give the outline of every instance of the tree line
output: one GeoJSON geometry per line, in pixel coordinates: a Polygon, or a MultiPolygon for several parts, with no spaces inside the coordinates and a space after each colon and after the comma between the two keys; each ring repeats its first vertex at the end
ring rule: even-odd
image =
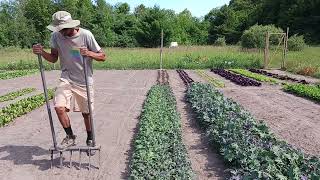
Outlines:
{"type": "Polygon", "coordinates": [[[214,44],[218,38],[224,38],[227,44],[237,44],[241,39],[243,32],[250,27],[257,24],[262,25],[272,24],[283,29],[290,26],[290,35],[298,34],[303,35],[309,44],[320,44],[320,0],[231,0],[229,4],[218,8],[214,8],[203,17],[199,18],[193,16],[190,11],[186,9],[179,13],[169,9],[163,9],[158,6],[151,7],[147,7],[142,4],[136,7],[131,7],[126,3],[119,3],[113,6],[109,4],[104,0],[9,0],[0,2],[0,47],[17,46],[24,48],[29,47],[36,41],[49,46],[50,32],[45,27],[51,23],[52,14],[59,10],[64,10],[70,12],[74,19],[79,19],[81,22],[81,26],[92,31],[100,45],[106,47],[158,47],[160,43],[160,37],[161,29],[164,29],[164,42],[167,46],[170,42],[174,41],[184,45],[207,45],[214,44]]]}

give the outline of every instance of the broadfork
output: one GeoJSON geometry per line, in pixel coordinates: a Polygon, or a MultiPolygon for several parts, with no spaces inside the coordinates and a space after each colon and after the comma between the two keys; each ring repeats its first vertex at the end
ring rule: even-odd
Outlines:
{"type": "Polygon", "coordinates": [[[91,161],[92,151],[98,151],[99,153],[99,168],[101,165],[101,147],[100,145],[96,145],[95,138],[94,123],[93,125],[92,111],[91,100],[88,81],[87,72],[87,62],[81,55],[81,59],[83,63],[83,67],[84,71],[86,85],[87,97],[89,112],[90,121],[92,133],[93,147],[83,146],[73,146],[66,148],[61,148],[57,146],[57,143],[55,134],[55,130],[53,124],[52,115],[49,102],[48,95],[47,87],[45,77],[43,64],[41,55],[39,53],[38,56],[39,67],[41,75],[43,88],[45,97],[47,110],[49,118],[49,122],[50,124],[53,143],[53,145],[49,150],[51,154],[51,163],[50,167],[52,170],[53,164],[54,159],[53,156],[56,151],[60,156],[60,168],[63,168],[63,152],[70,152],[70,160],[69,158],[70,169],[72,166],[72,158],[73,152],[79,152],[79,169],[81,169],[81,162],[82,158],[81,156],[83,152],[88,152],[89,163],[88,164],[88,169],[91,170],[91,161]]]}

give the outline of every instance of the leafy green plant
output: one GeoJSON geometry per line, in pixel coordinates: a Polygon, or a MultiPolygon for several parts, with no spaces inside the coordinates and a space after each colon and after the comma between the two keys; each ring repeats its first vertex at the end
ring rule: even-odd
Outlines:
{"type": "Polygon", "coordinates": [[[295,84],[288,84],[283,87],[285,91],[290,92],[299,96],[305,97],[316,101],[319,102],[320,102],[320,90],[319,85],[313,85],[295,84]]]}
{"type": "Polygon", "coordinates": [[[2,96],[0,96],[0,102],[2,102],[12,100],[20,96],[22,96],[26,94],[30,93],[36,90],[35,88],[25,88],[23,89],[22,89],[18,91],[8,93],[2,96]]]}
{"type": "Polygon", "coordinates": [[[226,41],[224,36],[222,37],[217,38],[217,39],[214,43],[215,46],[226,46],[226,41]]]}
{"type": "Polygon", "coordinates": [[[38,72],[40,70],[34,69],[30,70],[21,70],[11,71],[7,71],[0,73],[0,79],[4,80],[6,79],[10,79],[23,76],[34,74],[38,72]]]}
{"type": "MultiPolygon", "coordinates": [[[[35,95],[18,101],[5,107],[0,110],[0,125],[3,126],[7,124],[16,118],[28,113],[35,109],[40,107],[41,106],[45,103],[45,98],[43,93],[41,94],[35,95]]],[[[49,99],[52,99],[53,97],[54,91],[52,90],[48,90],[49,99]]]]}
{"type": "Polygon", "coordinates": [[[231,100],[224,97],[219,91],[215,89],[209,84],[193,83],[188,90],[187,94],[187,98],[197,116],[198,121],[205,131],[211,143],[219,148],[219,152],[223,155],[224,159],[231,168],[231,179],[320,179],[320,160],[316,157],[309,157],[305,155],[300,151],[295,149],[284,142],[277,140],[273,134],[269,130],[267,126],[261,122],[257,122],[252,116],[239,105],[231,100]]]}
{"type": "Polygon", "coordinates": [[[267,77],[263,75],[258,74],[250,72],[250,71],[242,69],[228,69],[231,71],[235,73],[240,74],[249,78],[251,78],[261,82],[267,82],[274,83],[278,83],[278,81],[276,79],[267,77]]]}
{"type": "Polygon", "coordinates": [[[306,45],[304,40],[304,36],[303,35],[299,36],[296,34],[292,36],[288,39],[288,50],[291,51],[302,51],[303,49],[306,45]]]}
{"type": "Polygon", "coordinates": [[[187,153],[182,141],[181,132],[180,117],[176,110],[176,101],[168,85],[155,85],[150,90],[144,105],[139,124],[139,131],[134,142],[134,150],[132,160],[130,166],[131,171],[130,175],[130,179],[192,179],[193,175],[190,162],[187,157],[187,153]]]}
{"type": "Polygon", "coordinates": [[[203,70],[196,70],[196,73],[201,77],[206,80],[211,84],[216,87],[221,87],[219,88],[225,87],[225,84],[221,81],[210,76],[203,70]]]}

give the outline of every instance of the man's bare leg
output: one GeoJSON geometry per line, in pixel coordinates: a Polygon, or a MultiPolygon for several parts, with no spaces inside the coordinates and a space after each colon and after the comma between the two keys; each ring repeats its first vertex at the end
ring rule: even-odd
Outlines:
{"type": "Polygon", "coordinates": [[[87,133],[89,131],[91,131],[90,116],[88,113],[82,113],[82,117],[83,116],[86,129],[87,133]]]}
{"type": "Polygon", "coordinates": [[[69,117],[67,113],[67,109],[64,107],[55,107],[55,110],[57,115],[60,122],[64,129],[65,128],[71,127],[70,121],[69,117]]]}
{"type": "Polygon", "coordinates": [[[68,147],[74,145],[75,145],[75,140],[76,136],[73,134],[69,117],[67,114],[67,109],[64,107],[55,107],[55,110],[57,114],[58,118],[66,133],[67,134],[66,138],[64,138],[61,144],[64,147],[68,147]]]}

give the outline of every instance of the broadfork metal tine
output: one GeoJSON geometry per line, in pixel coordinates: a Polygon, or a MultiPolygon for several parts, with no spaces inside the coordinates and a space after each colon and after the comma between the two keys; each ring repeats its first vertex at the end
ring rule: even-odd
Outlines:
{"type": "Polygon", "coordinates": [[[50,169],[52,169],[53,165],[53,150],[51,150],[51,160],[50,169]]]}
{"type": "Polygon", "coordinates": [[[101,152],[99,148],[99,170],[101,166],[101,152]]]}
{"type": "Polygon", "coordinates": [[[70,165],[69,165],[71,169],[72,165],[72,150],[70,150],[70,165]]]}
{"type": "Polygon", "coordinates": [[[89,172],[91,169],[91,149],[90,146],[88,152],[89,150],[89,172]]]}
{"type": "Polygon", "coordinates": [[[79,149],[79,171],[81,168],[81,152],[82,154],[80,147],[79,149]]]}
{"type": "Polygon", "coordinates": [[[63,153],[64,152],[60,151],[60,168],[63,168],[63,153]]]}

